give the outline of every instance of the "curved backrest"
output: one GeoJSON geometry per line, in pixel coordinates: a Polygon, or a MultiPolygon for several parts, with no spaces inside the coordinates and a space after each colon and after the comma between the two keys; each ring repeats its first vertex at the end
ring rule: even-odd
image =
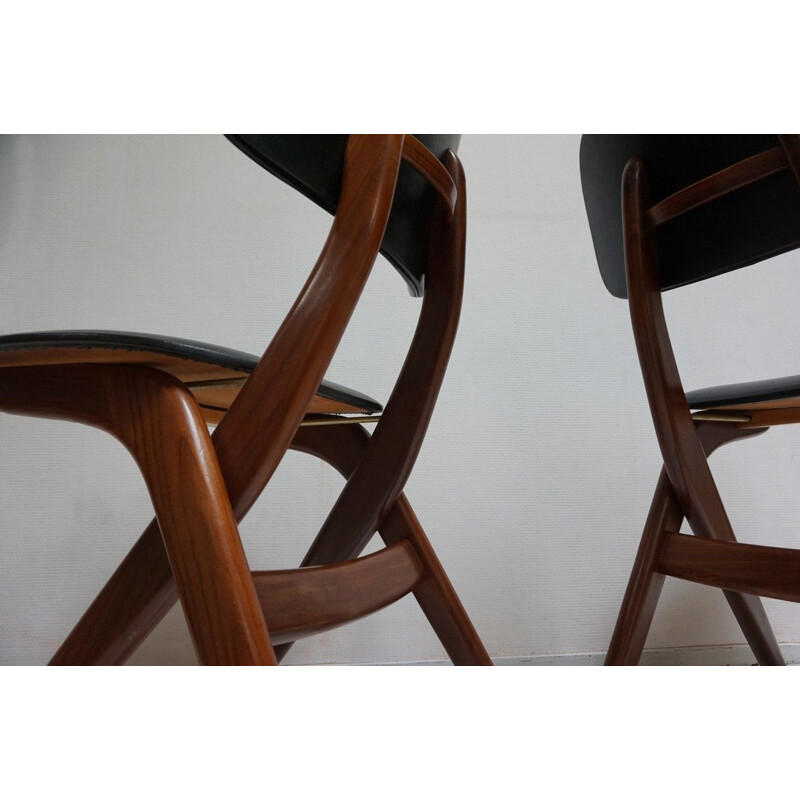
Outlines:
{"type": "MultiPolygon", "coordinates": [[[[227,135],[228,139],[260,165],[331,213],[335,213],[341,188],[344,158],[348,135],[227,135]]],[[[436,193],[420,174],[403,161],[401,165],[391,214],[380,251],[398,270],[405,279],[413,296],[421,296],[424,291],[424,279],[428,256],[428,241],[436,193]]],[[[440,161],[448,150],[457,151],[461,135],[429,135],[415,135],[440,161]]]]}
{"type": "MultiPolygon", "coordinates": [[[[693,135],[583,135],[580,149],[580,165],[583,194],[600,272],[607,289],[615,296],[625,298],[627,294],[623,247],[621,199],[621,180],[625,165],[631,157],[638,156],[645,162],[650,188],[650,201],[654,205],[677,192],[727,167],[779,145],[777,135],[693,135]]],[[[791,171],[783,170],[709,202],[659,226],[656,232],[661,288],[667,290],[745,267],[800,246],[800,192],[791,171]]]]}

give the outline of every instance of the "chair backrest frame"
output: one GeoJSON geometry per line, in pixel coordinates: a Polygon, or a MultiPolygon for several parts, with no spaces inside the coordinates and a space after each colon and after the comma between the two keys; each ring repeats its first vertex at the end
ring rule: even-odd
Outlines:
{"type": "Polygon", "coordinates": [[[659,246],[661,291],[665,291],[751,265],[800,246],[800,192],[789,170],[791,166],[786,150],[786,137],[767,135],[704,136],[640,135],[585,135],[580,144],[581,177],[587,213],[600,272],[607,289],[616,297],[627,297],[622,235],[620,180],[625,163],[633,156],[642,157],[647,167],[653,202],[652,220],[658,223],[657,241],[659,246]]]}

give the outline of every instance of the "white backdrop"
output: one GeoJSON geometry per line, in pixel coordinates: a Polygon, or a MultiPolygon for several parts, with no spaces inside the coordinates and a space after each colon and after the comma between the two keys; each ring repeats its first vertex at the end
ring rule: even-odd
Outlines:
{"type": "MultiPolygon", "coordinates": [[[[607,646],[660,465],[624,305],[606,293],[597,272],[581,199],[578,169],[578,136],[466,136],[460,148],[469,186],[468,278],[461,327],[434,419],[406,491],[493,657],[600,652],[607,646]]],[[[303,283],[327,233],[331,217],[249,161],[221,137],[28,137],[0,136],[0,332],[91,327],[172,334],[261,353],[303,283]]],[[[74,425],[0,415],[0,664],[37,664],[47,660],[152,516],[143,483],[125,450],[99,431],[74,425]]],[[[800,372],[797,314],[800,257],[794,253],[707,283],[669,293],[664,299],[686,388],[800,372]]],[[[800,435],[786,427],[720,451],[712,462],[740,540],[786,546],[796,543],[800,435]]],[[[380,258],[328,377],[386,401],[410,339],[420,306],[388,263],[380,258]]],[[[333,469],[291,452],[241,530],[253,568],[290,568],[299,560],[342,485],[333,469]]],[[[445,655],[411,597],[372,617],[296,645],[289,663],[432,661],[445,655]]],[[[660,648],[743,642],[720,592],[668,580],[647,646],[660,648]]],[[[135,656],[134,663],[193,664],[193,653],[181,612],[175,608],[135,656]]],[[[768,599],[765,603],[780,642],[800,642],[800,610],[768,599]]]]}

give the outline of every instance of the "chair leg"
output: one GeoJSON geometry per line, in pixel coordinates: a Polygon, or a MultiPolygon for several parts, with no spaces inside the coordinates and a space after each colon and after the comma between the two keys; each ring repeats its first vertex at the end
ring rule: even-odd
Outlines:
{"type": "Polygon", "coordinates": [[[117,417],[137,419],[136,427],[124,439],[136,457],[148,485],[187,622],[201,663],[221,665],[261,665],[276,664],[267,629],[212,443],[204,422],[191,395],[177,380],[164,381],[161,372],[142,381],[130,375],[129,386],[120,386],[117,417]]]}
{"type": "Polygon", "coordinates": [[[276,661],[211,440],[193,397],[179,381],[160,371],[139,367],[103,365],[71,365],[5,369],[0,395],[0,409],[15,413],[76,421],[101,428],[119,439],[135,458],[149,490],[167,554],[200,662],[211,664],[272,664],[276,661]]]}
{"type": "Polygon", "coordinates": [[[724,594],[732,610],[759,665],[764,666],[785,666],[785,661],[766,614],[760,597],[753,595],[724,590],[724,594]]]}
{"type": "Polygon", "coordinates": [[[80,619],[49,662],[53,666],[80,665],[123,665],[127,661],[177,601],[177,589],[158,523],[153,520],[80,619]]]}
{"type": "Polygon", "coordinates": [[[683,514],[672,489],[666,470],[662,468],[637,554],[604,664],[610,666],[636,665],[639,661],[661,592],[665,576],[658,572],[658,558],[663,535],[667,530],[678,530],[683,520],[683,514]]]}
{"type": "MultiPolygon", "coordinates": [[[[406,539],[411,542],[417,556],[426,572],[426,576],[412,591],[451,659],[458,665],[492,665],[491,660],[405,496],[401,494],[380,524],[379,533],[387,545],[406,539]]],[[[327,428],[300,428],[292,444],[292,448],[324,460],[349,480],[359,465],[371,437],[362,426],[334,426],[327,428]]],[[[336,528],[323,527],[303,562],[303,566],[319,563],[333,563],[358,557],[372,537],[361,537],[354,543],[346,537],[340,537],[336,528]],[[324,560],[317,557],[319,552],[325,553],[324,560]]],[[[291,642],[275,646],[276,654],[280,662],[292,646],[291,642]]]]}
{"type": "MultiPolygon", "coordinates": [[[[665,470],[662,469],[626,592],[605,661],[605,665],[634,665],[639,662],[664,581],[664,575],[658,572],[658,561],[664,534],[669,531],[678,531],[683,521],[684,516],[665,470]]],[[[785,663],[759,597],[731,591],[723,592],[759,664],[764,665],[781,665],[785,663]]],[[[707,458],[720,446],[739,439],[762,434],[766,429],[739,429],[732,425],[716,423],[699,423],[696,429],[707,458]]],[[[731,532],[727,540],[736,541],[731,532]]]]}
{"type": "Polygon", "coordinates": [[[426,573],[425,578],[412,590],[416,599],[455,666],[492,666],[492,661],[454,589],[405,495],[401,495],[381,526],[380,536],[388,546],[402,540],[410,541],[415,553],[426,573]]]}
{"type": "MultiPolygon", "coordinates": [[[[50,661],[52,665],[98,664],[107,665],[124,664],[178,599],[175,584],[158,525],[154,519],[50,661]]],[[[455,664],[492,664],[490,659],[406,498],[402,495],[382,527],[382,535],[387,544],[400,539],[409,539],[428,576],[413,593],[455,664]]],[[[368,436],[361,426],[300,428],[291,447],[325,460],[348,478],[361,458],[368,436]]],[[[279,660],[288,652],[289,644],[274,647],[279,660]]],[[[337,560],[345,560],[359,555],[348,552],[337,553],[337,560]]]]}

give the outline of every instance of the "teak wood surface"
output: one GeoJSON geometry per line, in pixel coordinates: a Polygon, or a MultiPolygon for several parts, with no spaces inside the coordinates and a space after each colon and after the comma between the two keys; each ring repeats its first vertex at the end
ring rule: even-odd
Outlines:
{"type": "Polygon", "coordinates": [[[676,193],[652,208],[649,204],[646,168],[641,158],[629,160],[622,179],[624,242],[629,304],[633,330],[651,412],[664,463],[606,659],[606,665],[636,664],[639,660],[666,574],[722,588],[746,638],[761,665],[782,665],[783,658],[758,595],[800,601],[800,552],[738,543],[708,464],[708,457],[716,448],[731,441],[763,433],[771,423],[796,421],[797,413],[791,401],[712,409],[696,416],[713,418],[741,410],[743,421],[715,422],[692,419],[670,342],[662,304],[655,233],[656,225],[781,170],[791,168],[800,183],[800,141],[797,135],[780,136],[781,146],[749,158],[676,193]],[[695,536],[677,533],[685,517],[695,536]]]}
{"type": "Polygon", "coordinates": [[[0,410],[74,420],[103,428],[127,444],[145,476],[157,514],[50,662],[54,664],[123,664],[174,603],[180,598],[201,664],[273,664],[292,640],[364,616],[412,590],[455,664],[492,664],[490,659],[402,491],[419,450],[448,361],[460,313],[466,222],[466,187],[460,163],[452,152],[442,164],[410,136],[349,136],[340,199],[328,239],[303,289],[260,361],[209,438],[196,398],[180,380],[159,370],[135,365],[68,364],[0,369],[0,410]],[[377,256],[390,211],[401,157],[428,179],[440,197],[433,217],[427,288],[418,328],[399,380],[372,438],[360,425],[301,428],[377,256]],[[289,446],[328,461],[349,480],[300,570],[251,572],[235,527],[255,502],[289,446]],[[388,546],[384,551],[353,561],[378,528],[388,546]]]}

